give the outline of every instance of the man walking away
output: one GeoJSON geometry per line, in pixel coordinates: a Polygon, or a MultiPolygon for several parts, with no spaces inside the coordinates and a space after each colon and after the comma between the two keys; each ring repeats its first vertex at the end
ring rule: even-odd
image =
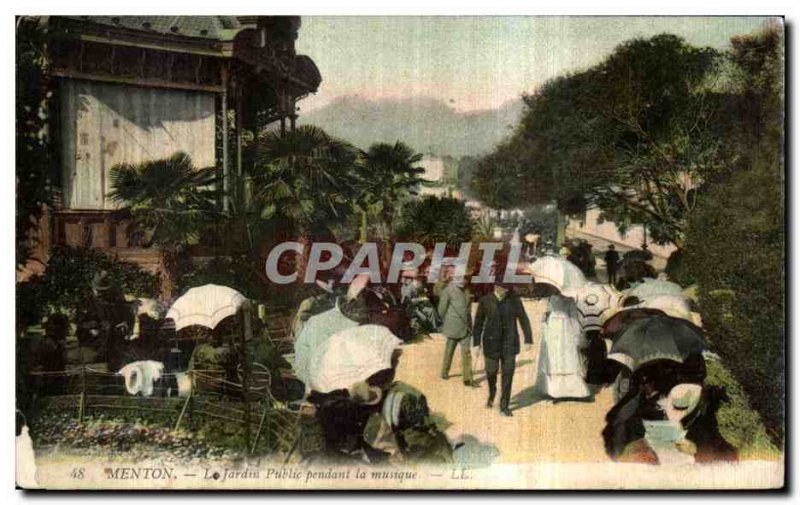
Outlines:
{"type": "Polygon", "coordinates": [[[461,346],[462,380],[467,387],[477,387],[472,378],[472,369],[469,337],[471,328],[471,316],[469,296],[464,287],[464,280],[454,278],[441,293],[438,309],[439,314],[443,321],[442,332],[446,338],[441,374],[442,379],[448,379],[454,353],[457,346],[461,346]]]}
{"type": "Polygon", "coordinates": [[[520,346],[517,323],[521,324],[527,349],[532,346],[532,335],[530,323],[520,299],[503,284],[497,282],[493,292],[481,298],[475,320],[473,346],[483,346],[485,361],[485,367],[489,389],[488,408],[492,407],[496,394],[497,372],[501,369],[501,390],[500,409],[504,416],[513,416],[509,407],[516,356],[520,351],[520,346]]]}
{"type": "Polygon", "coordinates": [[[608,248],[608,249],[604,256],[608,277],[608,283],[612,286],[616,284],[616,276],[618,267],[619,259],[619,255],[617,251],[616,252],[615,247],[612,243],[608,248]]]}

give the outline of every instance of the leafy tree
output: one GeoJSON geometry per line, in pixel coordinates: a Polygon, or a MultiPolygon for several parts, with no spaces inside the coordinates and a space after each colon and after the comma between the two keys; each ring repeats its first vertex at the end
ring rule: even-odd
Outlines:
{"type": "Polygon", "coordinates": [[[531,208],[525,211],[524,218],[520,225],[520,232],[523,236],[528,233],[533,233],[539,235],[539,246],[542,247],[548,242],[555,243],[556,237],[556,220],[557,222],[556,210],[554,206],[542,205],[531,208]]]}
{"type": "Polygon", "coordinates": [[[155,245],[162,249],[166,273],[171,283],[177,282],[181,257],[185,255],[186,246],[197,242],[209,221],[218,216],[215,185],[216,181],[216,168],[195,169],[189,156],[181,151],[168,158],[134,164],[120,164],[111,168],[110,177],[112,187],[111,198],[123,204],[132,217],[134,233],[141,237],[141,244],[145,246],[155,245]]]}
{"type": "Polygon", "coordinates": [[[16,102],[16,121],[15,125],[16,143],[16,265],[20,268],[30,259],[32,234],[37,229],[44,207],[51,203],[51,175],[53,170],[48,119],[49,100],[52,95],[52,83],[46,71],[47,59],[45,50],[46,32],[34,18],[18,17],[16,27],[16,102]]]}
{"type": "MultiPolygon", "coordinates": [[[[395,216],[397,204],[409,196],[417,194],[417,188],[425,182],[421,176],[425,170],[418,165],[424,155],[416,153],[407,145],[399,141],[394,144],[382,143],[373,144],[366,152],[362,153],[362,163],[357,165],[358,184],[360,194],[357,200],[364,221],[370,216],[375,219],[379,237],[385,240],[388,236],[395,216]]],[[[366,221],[362,222],[362,241],[366,241],[366,221]]]]}
{"type": "Polygon", "coordinates": [[[571,213],[582,211],[587,205],[599,205],[611,219],[648,222],[654,241],[679,243],[683,241],[688,221],[696,206],[699,187],[719,170],[724,161],[714,119],[726,100],[715,88],[721,56],[713,49],[692,47],[676,36],[664,34],[648,39],[636,39],[623,43],[602,63],[585,71],[551,80],[535,93],[524,97],[528,109],[513,136],[479,164],[473,187],[489,204],[506,207],[556,201],[561,211],[571,213]]]}
{"type": "Polygon", "coordinates": [[[402,207],[397,228],[397,234],[401,239],[420,243],[431,249],[436,242],[443,242],[452,247],[458,247],[461,243],[470,241],[473,233],[474,223],[464,202],[457,199],[433,196],[426,196],[421,199],[409,201],[402,207]]]}

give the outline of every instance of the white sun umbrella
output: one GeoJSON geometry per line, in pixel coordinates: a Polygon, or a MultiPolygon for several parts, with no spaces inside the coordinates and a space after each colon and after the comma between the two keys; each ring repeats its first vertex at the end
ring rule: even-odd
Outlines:
{"type": "Polygon", "coordinates": [[[311,317],[303,326],[294,343],[294,360],[293,369],[297,378],[305,384],[309,385],[309,375],[311,359],[314,351],[318,348],[328,339],[336,333],[345,329],[357,327],[358,323],[346,317],[337,306],[334,308],[311,317]]]}
{"type": "Polygon", "coordinates": [[[683,295],[659,295],[644,299],[637,307],[640,308],[649,308],[659,310],[672,317],[686,320],[694,324],[699,327],[702,327],[702,321],[699,313],[694,311],[691,299],[683,295]]]}
{"type": "Polygon", "coordinates": [[[579,315],[578,319],[584,332],[589,331],[602,330],[601,318],[606,312],[615,311],[619,303],[622,294],[610,285],[592,282],[588,282],[584,287],[576,291],[576,305],[579,315]]]}
{"type": "Polygon", "coordinates": [[[342,330],[333,335],[312,351],[309,369],[309,388],[324,393],[340,389],[346,389],[356,382],[364,380],[377,372],[391,367],[392,353],[401,345],[402,341],[395,337],[388,328],[378,325],[365,325],[342,330]]]}
{"type": "Polygon", "coordinates": [[[663,295],[683,295],[683,288],[678,284],[666,280],[656,279],[644,278],[642,283],[631,289],[627,292],[627,296],[635,296],[642,300],[651,297],[663,295]]]}
{"type": "Polygon", "coordinates": [[[551,285],[558,289],[565,296],[575,296],[578,290],[587,286],[587,281],[582,271],[576,266],[564,257],[548,256],[538,259],[529,266],[529,271],[533,276],[534,283],[542,283],[551,285]]]}
{"type": "Polygon", "coordinates": [[[198,287],[192,288],[174,302],[167,313],[166,317],[174,321],[176,331],[194,325],[199,325],[213,330],[222,320],[236,313],[246,301],[245,296],[232,288],[220,285],[209,284],[198,287]]]}

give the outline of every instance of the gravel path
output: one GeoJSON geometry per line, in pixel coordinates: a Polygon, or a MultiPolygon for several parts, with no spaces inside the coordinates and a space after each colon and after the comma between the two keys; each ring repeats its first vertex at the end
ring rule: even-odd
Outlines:
{"type": "Polygon", "coordinates": [[[457,453],[461,462],[479,466],[495,463],[539,462],[607,462],[601,436],[605,415],[612,405],[611,391],[607,389],[602,390],[589,402],[567,401],[555,403],[535,396],[533,392],[539,345],[539,322],[546,305],[545,301],[524,301],[533,329],[534,346],[530,352],[522,351],[517,357],[517,365],[512,392],[512,406],[514,417],[502,417],[496,405],[491,411],[484,406],[488,395],[482,358],[478,365],[476,377],[481,388],[467,388],[462,385],[460,355],[456,352],[449,380],[443,381],[439,376],[444,346],[444,336],[436,333],[430,340],[405,346],[398,372],[398,379],[413,385],[425,393],[431,409],[451,440],[462,440],[465,444],[457,453]]]}

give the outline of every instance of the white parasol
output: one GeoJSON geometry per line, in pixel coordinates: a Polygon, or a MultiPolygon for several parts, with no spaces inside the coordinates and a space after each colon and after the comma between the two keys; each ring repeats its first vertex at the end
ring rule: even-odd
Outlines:
{"type": "Polygon", "coordinates": [[[402,343],[387,327],[376,325],[365,325],[339,331],[323,342],[312,352],[308,372],[310,389],[325,393],[340,389],[350,388],[353,383],[365,380],[377,372],[391,367],[392,354],[402,343]]]}
{"type": "Polygon", "coordinates": [[[191,325],[199,325],[213,330],[222,320],[236,313],[246,300],[245,296],[230,287],[211,284],[189,289],[186,293],[175,301],[167,313],[166,317],[174,321],[176,332],[191,325]]]}
{"type": "Polygon", "coordinates": [[[678,284],[662,279],[656,279],[644,278],[642,283],[631,289],[627,292],[627,296],[635,296],[642,300],[656,296],[667,295],[683,295],[683,288],[678,284]]]}
{"type": "Polygon", "coordinates": [[[538,259],[529,266],[529,271],[533,276],[534,283],[540,283],[552,285],[560,291],[565,296],[575,296],[576,292],[587,285],[587,281],[583,273],[579,268],[564,257],[548,256],[538,259]]]}
{"type": "Polygon", "coordinates": [[[693,304],[691,299],[683,295],[658,295],[647,298],[636,307],[645,308],[657,309],[674,318],[683,319],[692,323],[699,327],[702,327],[702,321],[699,313],[693,310],[693,304]]]}
{"type": "Polygon", "coordinates": [[[329,338],[341,330],[357,327],[358,323],[346,317],[340,310],[338,306],[329,310],[311,317],[303,326],[294,343],[294,363],[293,368],[298,379],[304,383],[309,385],[309,368],[314,351],[319,347],[329,338]]]}
{"type": "Polygon", "coordinates": [[[619,303],[622,294],[611,286],[588,281],[587,285],[580,289],[576,293],[576,306],[578,310],[579,321],[584,332],[594,330],[598,331],[602,329],[601,318],[606,311],[615,311],[619,303]]]}

